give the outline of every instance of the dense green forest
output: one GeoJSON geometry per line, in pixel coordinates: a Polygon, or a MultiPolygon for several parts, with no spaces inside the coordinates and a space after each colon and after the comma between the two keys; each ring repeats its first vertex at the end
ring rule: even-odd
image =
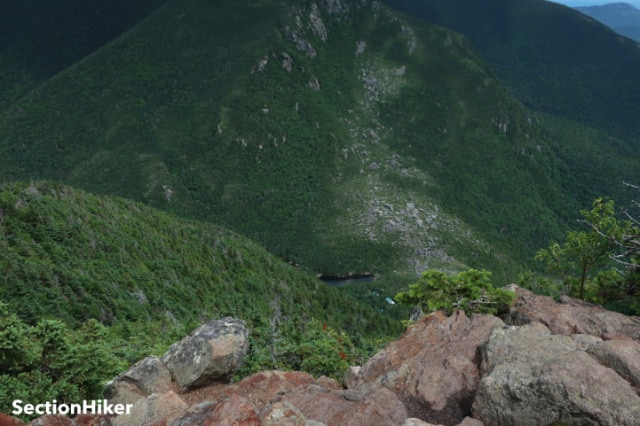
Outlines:
{"type": "Polygon", "coordinates": [[[4,180],[54,179],[93,192],[135,199],[185,217],[215,222],[248,236],[272,252],[316,273],[335,275],[370,272],[392,282],[426,268],[490,268],[499,280],[508,281],[516,272],[527,268],[534,252],[575,224],[571,215],[600,195],[617,196],[620,182],[638,174],[639,164],[631,146],[615,136],[570,120],[529,110],[494,74],[468,40],[458,34],[368,3],[352,3],[344,10],[313,9],[313,3],[201,1],[169,1],[133,28],[10,104],[0,116],[0,178],[4,180]]]}
{"type": "Polygon", "coordinates": [[[444,2],[437,0],[384,0],[387,4],[431,23],[449,28],[466,36],[493,71],[518,99],[534,110],[574,121],[590,128],[595,128],[622,139],[627,147],[637,152],[640,142],[640,131],[636,118],[640,112],[636,99],[640,86],[636,75],[640,65],[637,43],[615,33],[600,23],[566,6],[549,1],[531,0],[453,0],[444,2]]]}
{"type": "Polygon", "coordinates": [[[238,316],[263,321],[278,317],[314,318],[334,324],[344,330],[372,334],[394,332],[393,324],[375,311],[342,295],[339,290],[331,287],[276,258],[254,243],[228,230],[209,224],[180,219],[166,213],[123,199],[94,196],[57,183],[33,182],[2,185],[0,195],[0,243],[3,255],[1,259],[0,296],[25,322],[34,323],[42,317],[54,317],[75,326],[93,317],[108,325],[126,321],[152,320],[198,323],[207,318],[238,316]]]}
{"type": "MultiPolygon", "coordinates": [[[[328,369],[325,374],[336,374],[347,366],[340,363],[360,361],[381,344],[398,335],[401,330],[400,322],[340,290],[331,287],[273,256],[251,241],[223,228],[210,224],[183,219],[125,199],[92,195],[54,182],[9,183],[0,187],[0,303],[0,358],[6,361],[0,369],[0,381],[21,372],[25,383],[38,379],[31,373],[49,371],[50,366],[33,367],[47,342],[39,343],[50,328],[60,335],[87,329],[74,332],[56,348],[60,356],[70,350],[68,357],[76,357],[73,341],[89,345],[85,350],[92,350],[91,336],[101,337],[94,342],[106,358],[104,368],[91,372],[93,380],[106,380],[109,374],[151,353],[162,354],[169,345],[206,320],[228,316],[244,319],[251,330],[252,348],[242,373],[275,368],[299,368],[307,356],[317,356],[308,350],[300,355],[300,345],[326,340],[350,354],[348,361],[333,353],[333,359],[340,370],[328,369]],[[342,340],[322,334],[323,324],[338,334],[347,333],[342,340]],[[274,339],[278,341],[277,353],[270,353],[274,339]],[[110,327],[102,330],[95,320],[110,327]]],[[[1,411],[16,395],[0,395],[1,411]]],[[[50,385],[63,395],[66,388],[57,382],[50,385]]],[[[312,369],[312,360],[307,360],[305,365],[312,369]]],[[[331,354],[323,354],[331,362],[331,354]]]]}

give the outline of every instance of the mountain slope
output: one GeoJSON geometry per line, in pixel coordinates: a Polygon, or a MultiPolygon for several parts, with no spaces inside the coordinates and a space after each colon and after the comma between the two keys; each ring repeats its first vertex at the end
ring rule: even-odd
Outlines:
{"type": "Polygon", "coordinates": [[[636,77],[640,69],[640,49],[635,42],[619,36],[603,25],[570,8],[549,1],[531,0],[455,0],[444,2],[436,0],[388,0],[387,3],[405,12],[460,32],[470,39],[491,67],[520,100],[536,110],[560,116],[612,134],[622,139],[637,152],[640,141],[640,130],[636,118],[640,112],[637,100],[640,93],[640,83],[636,77]]]}
{"type": "Polygon", "coordinates": [[[19,2],[8,2],[4,4],[0,16],[0,37],[3,41],[0,45],[0,110],[9,105],[33,88],[88,54],[99,48],[142,20],[160,6],[166,0],[136,0],[132,1],[110,0],[66,0],[62,8],[60,2],[52,0],[23,0],[19,2]]]}
{"type": "Polygon", "coordinates": [[[578,211],[598,195],[616,193],[614,187],[640,170],[636,155],[618,155],[611,147],[620,142],[588,128],[530,112],[501,85],[464,36],[396,13],[375,2],[322,1],[318,2],[242,2],[170,1],[155,14],[107,46],[57,75],[0,115],[0,179],[56,179],[97,193],[114,194],[142,201],[184,216],[217,222],[249,236],[275,253],[316,272],[338,275],[366,272],[389,274],[395,270],[414,274],[430,266],[456,270],[466,265],[491,268],[505,277],[552,237],[559,237],[578,211]],[[611,141],[606,149],[597,142],[604,136],[611,141]]]}
{"type": "Polygon", "coordinates": [[[575,9],[586,15],[591,17],[606,25],[619,34],[626,36],[636,41],[640,41],[640,10],[628,3],[611,3],[603,5],[597,6],[576,7],[575,9]]]}
{"type": "Polygon", "coordinates": [[[44,182],[4,184],[0,188],[0,246],[3,254],[0,260],[0,300],[4,301],[26,321],[33,322],[41,318],[54,317],[74,325],[93,317],[107,324],[116,324],[125,321],[175,321],[182,323],[232,315],[243,318],[256,327],[284,318],[326,321],[342,329],[364,333],[387,333],[394,324],[371,308],[364,306],[279,260],[254,243],[227,230],[213,225],[178,219],[166,213],[124,199],[94,196],[64,185],[44,182]]]}

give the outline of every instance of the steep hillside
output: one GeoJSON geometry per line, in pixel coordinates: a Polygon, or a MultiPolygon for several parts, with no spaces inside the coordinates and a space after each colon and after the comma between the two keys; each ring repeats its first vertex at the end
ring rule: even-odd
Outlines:
{"type": "Polygon", "coordinates": [[[640,67],[640,47],[631,40],[621,37],[602,24],[570,8],[549,1],[533,0],[453,0],[444,2],[437,0],[387,0],[388,4],[433,23],[458,31],[468,37],[500,78],[525,103],[536,110],[567,118],[621,137],[637,154],[640,143],[640,130],[637,119],[640,109],[637,99],[640,94],[640,83],[637,78],[640,67]]]}
{"type": "Polygon", "coordinates": [[[395,329],[394,323],[371,308],[362,305],[267,253],[264,249],[232,232],[213,225],[178,219],[164,212],[119,198],[99,197],[56,183],[33,182],[8,184],[0,186],[0,299],[26,321],[33,323],[41,318],[56,317],[74,326],[92,317],[106,324],[141,321],[171,322],[183,324],[232,315],[245,319],[256,329],[272,321],[276,326],[281,321],[325,321],[343,330],[381,336],[395,329]]]}
{"type": "Polygon", "coordinates": [[[56,0],[22,0],[3,4],[0,18],[0,109],[3,109],[35,87],[118,36],[123,32],[135,25],[159,7],[166,0],[66,0],[63,5],[56,0]]]}
{"type": "Polygon", "coordinates": [[[57,75],[0,115],[0,180],[56,179],[93,192],[125,196],[184,216],[217,222],[247,235],[275,253],[316,272],[337,275],[366,272],[414,274],[428,267],[456,269],[469,265],[492,269],[505,279],[551,237],[559,237],[578,211],[598,195],[611,194],[622,180],[638,175],[637,155],[610,149],[620,142],[611,138],[606,148],[599,143],[604,134],[559,119],[534,114],[513,98],[484,64],[468,41],[458,34],[391,11],[375,1],[248,2],[168,1],[158,12],[110,44],[57,75]]]}
{"type": "Polygon", "coordinates": [[[628,3],[611,3],[606,5],[594,6],[576,7],[575,9],[586,15],[591,17],[606,25],[619,34],[626,36],[636,41],[640,41],[640,10],[628,3]]]}

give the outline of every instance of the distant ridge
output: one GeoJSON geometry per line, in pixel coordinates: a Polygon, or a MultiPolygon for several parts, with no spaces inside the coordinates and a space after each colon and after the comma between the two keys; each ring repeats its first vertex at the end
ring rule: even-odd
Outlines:
{"type": "Polygon", "coordinates": [[[634,6],[628,3],[610,3],[604,5],[598,6],[576,7],[575,9],[593,18],[606,25],[616,32],[632,39],[636,41],[640,41],[640,10],[634,6]]]}

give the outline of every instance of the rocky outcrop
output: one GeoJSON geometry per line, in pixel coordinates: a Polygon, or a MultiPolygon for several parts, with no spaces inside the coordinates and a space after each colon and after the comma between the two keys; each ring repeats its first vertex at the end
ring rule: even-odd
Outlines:
{"type": "Polygon", "coordinates": [[[182,390],[191,389],[214,382],[227,382],[231,376],[240,365],[249,347],[249,333],[244,322],[239,320],[227,317],[220,320],[214,320],[200,327],[189,336],[171,346],[161,359],[171,373],[173,377],[182,390]]]}
{"type": "Polygon", "coordinates": [[[0,412],[0,425],[5,426],[24,426],[24,422],[18,419],[8,415],[0,412]]]}
{"type": "Polygon", "coordinates": [[[609,311],[601,307],[589,304],[577,299],[562,295],[558,303],[549,297],[537,295],[525,289],[515,286],[510,286],[517,294],[516,300],[512,306],[505,322],[514,325],[523,325],[535,322],[541,323],[548,327],[551,333],[567,335],[578,334],[585,334],[602,337],[604,339],[621,338],[640,339],[640,319],[609,311]]]}
{"type": "Polygon", "coordinates": [[[138,400],[132,407],[130,414],[117,416],[112,421],[112,426],[133,426],[157,424],[163,424],[170,425],[188,408],[185,402],[172,390],[162,394],[154,393],[147,397],[138,400]]]}
{"type": "Polygon", "coordinates": [[[590,346],[586,351],[591,355],[601,364],[614,370],[619,375],[626,380],[635,388],[637,393],[640,389],[640,345],[637,341],[623,340],[613,340],[596,343],[590,346]]]}
{"type": "Polygon", "coordinates": [[[479,348],[487,342],[493,329],[505,325],[499,318],[486,315],[476,315],[469,319],[461,310],[448,318],[440,312],[423,318],[408,330],[403,337],[387,346],[384,350],[375,355],[359,372],[356,377],[351,377],[349,386],[358,389],[386,388],[397,394],[404,403],[410,416],[446,424],[455,424],[461,421],[471,413],[471,408],[477,385],[480,380],[480,364],[481,360],[479,348]]]}
{"type": "Polygon", "coordinates": [[[288,37],[295,45],[297,49],[305,53],[307,57],[311,58],[315,58],[318,54],[311,44],[295,32],[289,32],[288,37]]]}
{"type": "Polygon", "coordinates": [[[228,383],[229,379],[239,366],[248,349],[248,331],[243,321],[227,317],[220,320],[211,321],[201,326],[188,336],[171,346],[161,359],[151,356],[144,359],[135,364],[127,371],[119,375],[107,384],[105,395],[109,402],[115,404],[133,404],[153,394],[161,395],[171,391],[183,391],[214,383],[228,383]]]}
{"type": "Polygon", "coordinates": [[[557,422],[570,424],[631,425],[640,424],[640,398],[628,382],[615,373],[615,371],[602,365],[584,350],[599,341],[597,337],[578,335],[569,336],[553,335],[541,322],[519,327],[505,327],[494,330],[488,343],[483,350],[482,372],[484,377],[479,384],[473,405],[473,415],[485,423],[492,425],[547,425],[557,422]]]}
{"type": "MultiPolygon", "coordinates": [[[[573,424],[596,425],[640,425],[640,349],[638,320],[566,297],[558,302],[512,285],[517,297],[505,319],[484,315],[467,316],[461,311],[448,317],[438,312],[421,318],[398,340],[390,344],[362,366],[351,366],[342,383],[324,377],[317,379],[306,373],[273,371],[260,372],[233,384],[227,383],[247,350],[247,331],[242,321],[229,318],[210,322],[170,348],[162,358],[148,357],[114,379],[108,387],[109,401],[132,405],[130,414],[117,416],[80,416],[73,420],[62,416],[43,416],[29,425],[104,426],[172,425],[177,426],[208,425],[327,425],[479,426],[573,424]]],[[[0,415],[0,424],[22,424],[18,419],[0,415]]]]}
{"type": "MultiPolygon", "coordinates": [[[[176,419],[176,424],[183,425],[216,424],[220,425],[235,424],[296,424],[309,425],[313,424],[336,425],[398,425],[408,417],[401,401],[392,393],[384,389],[360,392],[338,389],[330,381],[316,380],[308,374],[299,372],[288,372],[270,371],[256,374],[248,377],[234,385],[207,389],[197,397],[198,401],[203,397],[212,402],[210,406],[198,413],[188,412],[182,418],[176,419]]],[[[197,396],[186,394],[184,399],[190,399],[197,396]]]]}
{"type": "Polygon", "coordinates": [[[349,8],[347,4],[342,0],[320,0],[320,3],[323,9],[328,13],[332,15],[343,15],[349,13],[349,8]]]}

